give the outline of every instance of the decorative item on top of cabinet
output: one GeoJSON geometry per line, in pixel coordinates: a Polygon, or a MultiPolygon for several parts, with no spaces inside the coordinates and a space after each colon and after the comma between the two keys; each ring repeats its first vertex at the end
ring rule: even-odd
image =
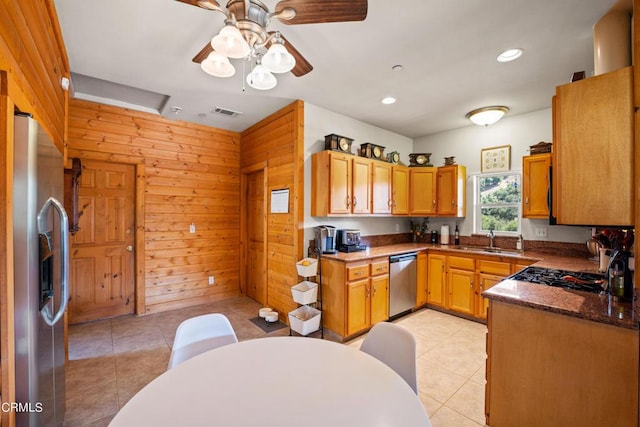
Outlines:
{"type": "Polygon", "coordinates": [[[548,142],[539,142],[539,143],[529,146],[529,150],[531,155],[550,153],[551,153],[552,149],[552,143],[548,142]]]}
{"type": "Polygon", "coordinates": [[[383,154],[385,147],[370,143],[365,143],[360,145],[360,156],[370,158],[377,159],[379,160],[383,158],[383,154]]]}
{"type": "Polygon", "coordinates": [[[325,136],[325,149],[343,152],[351,154],[351,147],[353,139],[342,136],[335,134],[330,134],[325,136]]]}
{"type": "Polygon", "coordinates": [[[79,231],[78,193],[78,184],[82,169],[81,160],[77,158],[71,158],[71,168],[64,168],[64,206],[68,215],[69,231],[72,235],[79,231]]]}
{"type": "Polygon", "coordinates": [[[454,165],[455,163],[455,156],[451,156],[449,157],[444,157],[444,165],[447,166],[454,165]]]}
{"type": "Polygon", "coordinates": [[[553,124],[554,138],[552,176],[552,210],[558,224],[577,225],[628,226],[634,224],[634,136],[633,67],[630,66],[557,87],[553,103],[553,124]]]}
{"type": "Polygon", "coordinates": [[[400,154],[396,151],[390,152],[392,153],[387,154],[387,161],[394,164],[399,164],[400,160],[400,154]]]}
{"type": "Polygon", "coordinates": [[[410,163],[409,167],[430,167],[434,166],[430,163],[430,157],[432,153],[411,153],[409,155],[410,163]]]}

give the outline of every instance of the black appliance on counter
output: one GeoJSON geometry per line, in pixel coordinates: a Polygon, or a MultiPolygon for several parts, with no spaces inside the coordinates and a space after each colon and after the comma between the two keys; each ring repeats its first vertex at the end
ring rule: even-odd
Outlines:
{"type": "Polygon", "coordinates": [[[365,251],[368,246],[361,244],[360,237],[360,230],[350,229],[342,229],[337,231],[337,245],[338,251],[343,252],[348,252],[365,251]]]}
{"type": "Polygon", "coordinates": [[[530,266],[508,277],[509,279],[575,290],[600,294],[605,294],[607,286],[607,278],[603,275],[584,272],[576,272],[538,267],[530,266]]]}

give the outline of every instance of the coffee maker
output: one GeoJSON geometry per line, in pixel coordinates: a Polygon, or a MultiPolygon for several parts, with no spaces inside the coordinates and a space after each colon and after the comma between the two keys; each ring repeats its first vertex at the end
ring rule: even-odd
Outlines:
{"type": "Polygon", "coordinates": [[[334,226],[326,225],[315,227],[315,246],[317,251],[324,254],[331,254],[336,253],[336,229],[334,226]]]}
{"type": "Polygon", "coordinates": [[[631,269],[630,262],[632,258],[631,252],[626,250],[615,250],[611,256],[608,266],[609,292],[613,295],[625,301],[631,301],[633,298],[633,273],[631,269]]]}

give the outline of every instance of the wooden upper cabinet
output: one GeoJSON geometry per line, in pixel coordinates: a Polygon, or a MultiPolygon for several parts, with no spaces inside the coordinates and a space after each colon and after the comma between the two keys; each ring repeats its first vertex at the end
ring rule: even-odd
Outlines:
{"type": "Polygon", "coordinates": [[[312,155],[312,183],[311,216],[345,215],[353,213],[370,213],[371,193],[371,187],[370,160],[347,154],[330,151],[322,151],[312,155]]]}
{"type": "Polygon", "coordinates": [[[409,201],[408,197],[409,185],[409,172],[407,167],[401,166],[393,166],[392,171],[392,213],[395,215],[405,215],[409,213],[409,201]]]}
{"type": "Polygon", "coordinates": [[[371,182],[372,178],[371,171],[371,161],[368,159],[360,157],[356,157],[353,159],[352,198],[352,213],[363,214],[367,214],[371,213],[371,202],[372,186],[371,182]]]}
{"type": "Polygon", "coordinates": [[[435,215],[437,212],[437,202],[436,198],[437,194],[437,168],[433,167],[414,167],[409,169],[409,215],[435,215]]]}
{"type": "Polygon", "coordinates": [[[634,224],[634,186],[633,87],[632,66],[557,87],[554,104],[553,195],[553,208],[558,224],[625,226],[634,224]]]}
{"type": "Polygon", "coordinates": [[[391,164],[378,161],[372,161],[372,214],[391,214],[392,196],[392,166],[391,164]]]}
{"type": "Polygon", "coordinates": [[[551,153],[526,156],[523,157],[522,204],[522,216],[526,218],[549,218],[548,202],[549,178],[549,167],[551,164],[551,153]]]}
{"type": "Polygon", "coordinates": [[[437,168],[437,211],[438,215],[446,216],[463,217],[466,215],[466,208],[465,204],[466,198],[466,167],[459,165],[451,165],[437,168]]]}

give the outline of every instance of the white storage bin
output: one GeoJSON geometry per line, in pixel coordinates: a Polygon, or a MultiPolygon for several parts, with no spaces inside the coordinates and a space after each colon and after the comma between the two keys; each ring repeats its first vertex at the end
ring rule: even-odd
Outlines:
{"type": "Polygon", "coordinates": [[[317,276],[318,260],[314,258],[304,258],[296,263],[297,272],[299,276],[306,277],[317,276]],[[309,265],[302,265],[307,264],[309,265]]]}
{"type": "Polygon", "coordinates": [[[319,329],[321,316],[321,312],[315,308],[304,305],[288,313],[289,315],[289,320],[291,329],[304,336],[316,331],[319,329]]]}
{"type": "Polygon", "coordinates": [[[291,288],[292,295],[295,302],[302,305],[314,303],[317,300],[318,284],[313,282],[307,281],[302,281],[296,285],[291,288]]]}

